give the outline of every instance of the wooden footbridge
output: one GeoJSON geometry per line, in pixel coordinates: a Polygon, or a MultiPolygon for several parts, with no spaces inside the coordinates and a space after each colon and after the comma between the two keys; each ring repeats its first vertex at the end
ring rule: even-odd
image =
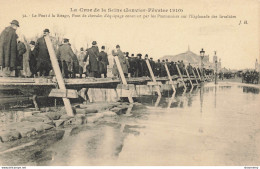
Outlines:
{"type": "Polygon", "coordinates": [[[168,69],[166,63],[165,66],[168,77],[155,77],[152,70],[148,60],[145,61],[147,65],[150,73],[150,77],[125,78],[124,74],[117,56],[114,57],[117,67],[119,72],[120,78],[115,79],[111,78],[85,78],[63,79],[58,64],[53,48],[50,41],[49,37],[45,37],[45,39],[49,52],[54,71],[56,76],[52,78],[25,78],[3,77],[0,78],[0,91],[6,91],[19,90],[23,93],[27,94],[34,96],[33,99],[37,96],[60,97],[62,98],[68,115],[73,116],[73,111],[70,102],[69,98],[75,98],[82,97],[86,99],[88,98],[83,96],[86,95],[89,88],[106,88],[115,89],[115,91],[119,90],[121,91],[119,97],[128,97],[129,102],[133,103],[134,93],[136,89],[136,85],[147,85],[152,90],[153,88],[160,97],[161,95],[161,90],[162,86],[170,86],[174,93],[177,88],[185,88],[189,87],[193,88],[193,86],[198,85],[202,82],[211,80],[210,76],[201,77],[198,69],[195,69],[196,73],[193,71],[192,75],[189,75],[188,71],[185,69],[186,75],[182,75],[177,65],[178,75],[171,76],[168,69]]]}

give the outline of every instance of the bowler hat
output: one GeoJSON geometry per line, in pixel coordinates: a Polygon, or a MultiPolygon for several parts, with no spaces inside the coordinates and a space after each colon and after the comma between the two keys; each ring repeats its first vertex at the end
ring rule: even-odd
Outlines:
{"type": "Polygon", "coordinates": [[[10,23],[13,24],[19,27],[19,22],[16,20],[14,20],[10,23]]]}
{"type": "Polygon", "coordinates": [[[35,45],[35,41],[30,41],[31,46],[32,45],[35,45]]]}
{"type": "Polygon", "coordinates": [[[116,48],[120,48],[120,46],[118,45],[116,45],[116,48]]]}
{"type": "Polygon", "coordinates": [[[94,41],[93,40],[92,45],[96,45],[97,43],[98,42],[94,41]]]}
{"type": "Polygon", "coordinates": [[[69,39],[65,38],[64,37],[64,41],[63,39],[64,43],[70,42],[69,41],[69,39]]]}
{"type": "Polygon", "coordinates": [[[50,33],[49,29],[46,29],[42,32],[46,33],[44,32],[50,33]]]}
{"type": "Polygon", "coordinates": [[[105,46],[102,46],[101,49],[105,49],[105,46]]]}

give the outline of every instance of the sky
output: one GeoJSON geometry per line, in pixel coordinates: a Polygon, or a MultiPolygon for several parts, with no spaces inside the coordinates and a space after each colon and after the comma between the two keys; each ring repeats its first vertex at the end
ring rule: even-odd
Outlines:
{"type": "MultiPolygon", "coordinates": [[[[6,1],[0,0],[0,32],[15,18],[20,22],[20,27],[17,31],[20,37],[24,37],[30,40],[36,40],[35,37],[40,36],[45,28],[49,28],[51,33],[58,32],[68,38],[74,48],[77,48],[90,46],[93,40],[97,41],[99,46],[105,45],[108,49],[108,54],[118,43],[121,47],[122,51],[127,51],[135,54],[140,53],[147,54],[155,59],[157,59],[165,55],[174,55],[188,51],[188,45],[191,51],[198,54],[202,47],[212,61],[214,51],[217,51],[217,56],[221,59],[223,67],[234,69],[254,68],[256,59],[260,60],[259,48],[260,44],[260,24],[259,19],[260,13],[258,0],[163,0],[112,0],[108,1],[104,0],[69,0],[65,1],[59,0],[12,0],[6,1]],[[150,18],[146,19],[140,18],[117,19],[99,18],[64,18],[32,17],[32,15],[59,14],[66,15],[79,14],[77,15],[90,14],[86,12],[71,12],[70,8],[77,9],[83,8],[85,9],[102,8],[123,9],[127,8],[134,9],[160,8],[167,9],[182,9],[184,12],[174,13],[165,13],[168,15],[207,15],[211,17],[213,15],[231,15],[237,17],[232,19],[215,18],[204,19],[184,18],[150,18]],[[239,25],[240,21],[248,23],[239,25]],[[27,17],[22,17],[25,13],[27,17]]],[[[98,14],[123,15],[136,13],[125,13],[107,12],[98,14]]],[[[146,12],[140,14],[150,15],[159,13],[150,13],[146,12]]]]}

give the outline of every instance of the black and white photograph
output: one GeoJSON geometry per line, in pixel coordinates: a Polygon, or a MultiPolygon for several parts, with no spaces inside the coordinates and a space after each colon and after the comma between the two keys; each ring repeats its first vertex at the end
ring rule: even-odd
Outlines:
{"type": "Polygon", "coordinates": [[[145,168],[149,167],[194,168],[227,168],[258,169],[260,165],[260,46],[260,0],[92,0],[0,0],[0,169],[52,168],[65,167],[73,168],[98,166],[102,168],[116,166],[145,168]]]}

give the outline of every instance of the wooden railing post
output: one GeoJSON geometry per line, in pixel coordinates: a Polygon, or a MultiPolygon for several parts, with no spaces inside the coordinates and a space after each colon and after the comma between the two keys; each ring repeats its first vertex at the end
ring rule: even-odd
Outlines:
{"type": "Polygon", "coordinates": [[[183,83],[185,90],[187,88],[182,75],[179,68],[177,64],[176,63],[177,70],[179,74],[179,76],[180,76],[183,83]]]}
{"type": "MultiPolygon", "coordinates": [[[[123,85],[127,85],[127,82],[124,75],[120,62],[118,58],[118,56],[114,56],[115,61],[119,74],[121,78],[121,80],[123,84],[123,85]]],[[[128,95],[128,99],[130,103],[133,103],[134,102],[132,96],[130,95],[128,95]]]]}
{"type": "Polygon", "coordinates": [[[195,73],[193,68],[192,67],[192,72],[195,78],[196,83],[198,86],[198,82],[197,77],[195,73]]]}
{"type": "Polygon", "coordinates": [[[173,83],[172,78],[169,71],[167,64],[165,62],[165,65],[164,65],[168,76],[169,80],[175,94],[176,90],[175,87],[173,83]]]}
{"type": "Polygon", "coordinates": [[[189,80],[192,87],[193,89],[193,85],[188,72],[185,66],[185,70],[189,80]]]}
{"type": "MultiPolygon", "coordinates": [[[[65,84],[60,69],[56,56],[55,52],[53,48],[53,46],[49,37],[50,36],[45,36],[44,38],[46,43],[52,65],[52,67],[55,73],[56,78],[58,83],[59,89],[66,90],[65,84]]],[[[69,99],[64,97],[61,99],[63,99],[64,105],[68,116],[73,116],[73,110],[69,99]]]]}
{"type": "MultiPolygon", "coordinates": [[[[149,71],[152,79],[155,84],[156,82],[156,80],[152,69],[150,63],[148,59],[146,59],[146,63],[149,71]]],[[[158,84],[156,85],[155,86],[158,96],[161,96],[161,93],[159,85],[158,84]]]]}

